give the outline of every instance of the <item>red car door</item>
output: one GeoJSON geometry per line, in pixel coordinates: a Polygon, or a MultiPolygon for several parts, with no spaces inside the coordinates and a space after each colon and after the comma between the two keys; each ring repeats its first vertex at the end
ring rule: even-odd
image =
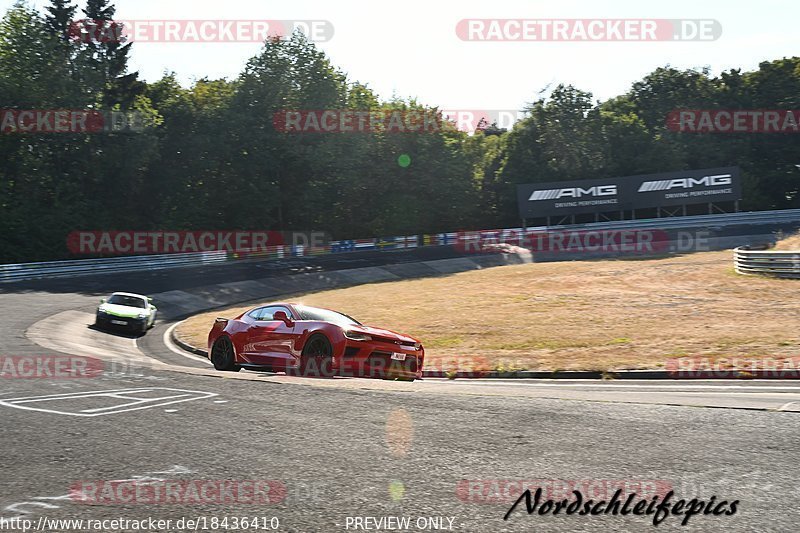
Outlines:
{"type": "Polygon", "coordinates": [[[287,326],[282,320],[273,320],[273,314],[277,311],[284,311],[291,317],[289,309],[281,306],[264,307],[256,318],[248,333],[248,344],[252,351],[248,356],[252,363],[261,365],[270,366],[276,369],[285,368],[287,364],[293,364],[293,359],[291,355],[291,348],[294,342],[295,332],[295,325],[287,326]]]}

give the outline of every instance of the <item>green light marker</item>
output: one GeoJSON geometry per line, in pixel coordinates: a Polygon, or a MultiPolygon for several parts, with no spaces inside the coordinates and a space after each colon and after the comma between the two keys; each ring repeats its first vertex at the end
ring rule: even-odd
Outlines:
{"type": "Polygon", "coordinates": [[[389,487],[389,491],[392,501],[398,501],[402,500],[405,492],[404,484],[400,481],[395,480],[390,483],[389,487]]]}

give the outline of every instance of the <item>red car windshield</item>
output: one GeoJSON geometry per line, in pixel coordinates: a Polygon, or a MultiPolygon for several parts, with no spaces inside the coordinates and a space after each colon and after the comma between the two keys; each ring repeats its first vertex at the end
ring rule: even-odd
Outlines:
{"type": "Polygon", "coordinates": [[[304,306],[295,306],[295,308],[298,312],[301,320],[309,320],[330,322],[341,326],[356,325],[361,325],[358,321],[346,315],[330,310],[304,306]]]}

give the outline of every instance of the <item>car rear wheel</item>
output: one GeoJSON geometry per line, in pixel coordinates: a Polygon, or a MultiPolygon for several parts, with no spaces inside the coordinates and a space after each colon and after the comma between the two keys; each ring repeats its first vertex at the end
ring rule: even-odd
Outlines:
{"type": "Polygon", "coordinates": [[[212,349],[211,356],[211,361],[216,370],[237,372],[241,369],[235,362],[235,357],[234,348],[230,340],[226,337],[222,337],[216,341],[212,349]]]}
{"type": "Polygon", "coordinates": [[[311,337],[305,344],[301,357],[299,370],[301,375],[307,377],[331,377],[333,373],[332,365],[333,351],[330,341],[323,335],[318,334],[311,337]]]}

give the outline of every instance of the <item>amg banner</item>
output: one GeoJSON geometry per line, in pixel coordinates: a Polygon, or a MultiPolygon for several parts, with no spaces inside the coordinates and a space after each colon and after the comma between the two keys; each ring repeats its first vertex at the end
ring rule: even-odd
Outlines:
{"type": "Polygon", "coordinates": [[[703,203],[733,201],[741,199],[740,171],[738,167],[717,168],[671,172],[615,178],[542,183],[519,185],[517,189],[520,216],[524,218],[618,211],[703,203]]]}
{"type": "Polygon", "coordinates": [[[521,218],[529,218],[587,213],[618,211],[630,209],[622,192],[618,178],[612,178],[601,180],[584,180],[564,182],[555,182],[519,185],[517,189],[520,214],[521,218]]]}
{"type": "Polygon", "coordinates": [[[630,190],[634,195],[634,208],[658,207],[704,203],[733,201],[741,199],[741,190],[740,169],[736,167],[717,168],[646,175],[621,178],[629,183],[630,190]]]}

